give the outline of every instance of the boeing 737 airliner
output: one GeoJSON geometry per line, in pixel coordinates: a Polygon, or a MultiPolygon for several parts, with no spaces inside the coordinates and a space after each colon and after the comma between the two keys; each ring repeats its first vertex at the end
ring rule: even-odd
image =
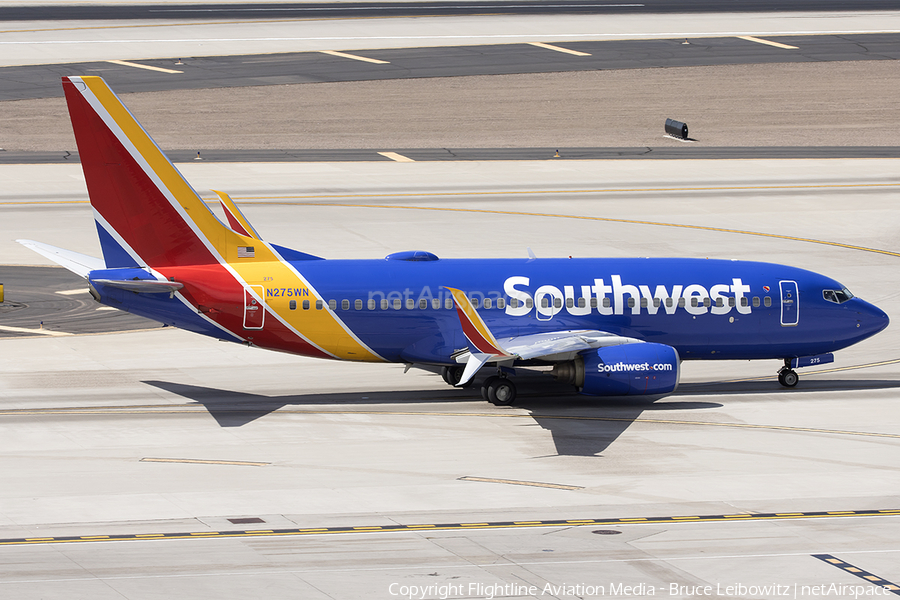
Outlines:
{"type": "Polygon", "coordinates": [[[828,277],[790,266],[744,261],[689,259],[441,259],[426,251],[399,252],[378,260],[328,260],[263,241],[228,195],[217,191],[228,223],[218,219],[100,77],[64,77],[63,85],[103,253],[102,260],[25,239],[22,243],[85,278],[97,302],[201,334],[248,345],[322,358],[403,363],[441,370],[448,384],[465,387],[484,366],[494,372],[482,384],[482,396],[497,405],[511,404],[516,399],[515,368],[551,365],[554,376],[590,395],[661,395],[675,391],[683,359],[780,359],[779,382],[787,388],[797,384],[796,368],[832,361],[833,352],[868,338],[888,326],[888,316],[828,277]]]}

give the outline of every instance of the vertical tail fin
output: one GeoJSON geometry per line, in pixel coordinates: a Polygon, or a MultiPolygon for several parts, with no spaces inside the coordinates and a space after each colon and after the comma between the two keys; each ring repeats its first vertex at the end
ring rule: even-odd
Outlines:
{"type": "Polygon", "coordinates": [[[228,253],[229,246],[236,247],[242,240],[218,220],[105,82],[100,77],[63,77],[63,85],[91,203],[94,209],[105,260],[108,268],[142,266],[156,268],[216,263],[228,253]]]}

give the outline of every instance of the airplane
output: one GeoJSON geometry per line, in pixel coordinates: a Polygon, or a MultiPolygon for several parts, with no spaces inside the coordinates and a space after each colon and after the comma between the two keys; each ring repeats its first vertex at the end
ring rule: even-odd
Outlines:
{"type": "Polygon", "coordinates": [[[595,396],[666,395],[678,388],[682,360],[779,359],[778,382],[788,388],[798,384],[797,368],[833,362],[833,353],[874,335],[889,325],[888,315],[831,278],[800,268],[761,262],[683,258],[536,258],[506,259],[441,259],[427,251],[400,251],[376,260],[329,260],[264,241],[225,192],[217,192],[226,219],[218,219],[101,77],[69,77],[61,78],[103,254],[102,259],[28,240],[17,241],[83,277],[97,302],[196,333],[251,346],[327,359],[397,363],[439,371],[448,385],[467,387],[484,367],[489,375],[481,385],[482,397],[496,405],[511,405],[517,398],[516,369],[540,367],[584,394],[595,396]]]}

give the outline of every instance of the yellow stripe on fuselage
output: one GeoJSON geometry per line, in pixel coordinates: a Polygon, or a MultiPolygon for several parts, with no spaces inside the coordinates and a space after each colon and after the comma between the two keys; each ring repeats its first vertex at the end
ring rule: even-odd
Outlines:
{"type": "Polygon", "coordinates": [[[339,359],[362,361],[379,361],[383,360],[357,339],[337,317],[326,308],[314,310],[315,300],[321,300],[327,307],[327,300],[320,295],[293,269],[278,257],[272,249],[260,240],[238,234],[220,222],[101,78],[97,77],[81,78],[138,152],[210,245],[246,285],[250,285],[309,290],[312,310],[290,310],[288,302],[267,303],[272,310],[305,339],[339,359]],[[252,257],[238,257],[238,246],[255,248],[252,257]]]}

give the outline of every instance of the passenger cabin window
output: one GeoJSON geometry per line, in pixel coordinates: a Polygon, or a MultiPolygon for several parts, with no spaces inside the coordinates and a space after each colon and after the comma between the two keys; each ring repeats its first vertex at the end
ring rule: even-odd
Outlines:
{"type": "Polygon", "coordinates": [[[322,300],[316,300],[315,306],[316,310],[322,310],[324,305],[322,300]]]}
{"type": "Polygon", "coordinates": [[[296,300],[291,300],[289,303],[289,309],[292,310],[296,310],[297,305],[296,300]]]}
{"type": "Polygon", "coordinates": [[[355,310],[362,310],[363,306],[363,303],[361,299],[356,299],[354,302],[354,306],[355,310]]]}
{"type": "Polygon", "coordinates": [[[526,304],[526,308],[530,309],[533,308],[533,299],[529,297],[528,299],[527,297],[525,304],[526,304]]]}
{"type": "Polygon", "coordinates": [[[569,297],[569,298],[566,299],[566,307],[569,308],[573,308],[574,306],[574,298],[569,297]]]}
{"type": "Polygon", "coordinates": [[[590,304],[591,308],[596,309],[597,307],[597,299],[596,297],[592,297],[590,301],[590,304]]]}
{"type": "Polygon", "coordinates": [[[562,308],[562,299],[557,297],[555,297],[553,303],[555,308],[562,308]]]}
{"type": "Polygon", "coordinates": [[[445,303],[444,305],[445,309],[450,310],[454,308],[454,303],[452,298],[449,297],[445,299],[445,303]]]}
{"type": "Polygon", "coordinates": [[[685,306],[685,298],[682,297],[678,299],[678,307],[684,308],[685,306]]]}
{"type": "Polygon", "coordinates": [[[479,299],[477,298],[470,298],[471,303],[473,307],[473,308],[478,309],[479,307],[479,299]]]}
{"type": "Polygon", "coordinates": [[[432,308],[436,310],[440,309],[441,307],[441,302],[439,298],[436,298],[432,299],[432,308]]]}
{"type": "Polygon", "coordinates": [[[741,305],[742,307],[746,307],[749,305],[749,301],[748,298],[744,297],[742,297],[741,300],[741,305]]]}
{"type": "Polygon", "coordinates": [[[641,298],[640,304],[641,308],[647,308],[649,303],[647,298],[641,298]]]}
{"type": "Polygon", "coordinates": [[[712,303],[710,298],[704,298],[703,301],[703,305],[708,308],[710,307],[712,303]]]}
{"type": "Polygon", "coordinates": [[[380,302],[380,308],[383,310],[387,310],[389,307],[389,301],[386,299],[382,299],[380,302]]]}
{"type": "Polygon", "coordinates": [[[423,299],[425,298],[419,300],[419,308],[423,310],[428,308],[428,303],[427,299],[423,299]]]}
{"type": "Polygon", "coordinates": [[[845,288],[838,290],[823,290],[823,296],[826,301],[832,302],[838,304],[843,304],[855,296],[845,288]]]}
{"type": "Polygon", "coordinates": [[[402,303],[400,299],[399,298],[393,300],[393,308],[396,310],[400,310],[402,307],[402,303]]]}
{"type": "Polygon", "coordinates": [[[500,309],[505,309],[505,305],[506,303],[504,298],[498,298],[497,301],[497,308],[500,309]]]}
{"type": "Polygon", "coordinates": [[[303,310],[309,310],[310,308],[310,301],[308,300],[303,300],[302,305],[303,310]]]}
{"type": "Polygon", "coordinates": [[[332,299],[328,301],[329,309],[334,310],[337,308],[337,304],[336,300],[332,299]]]}
{"type": "Polygon", "coordinates": [[[767,307],[771,307],[772,303],[771,297],[768,297],[768,296],[764,298],[764,306],[767,307]]]}
{"type": "Polygon", "coordinates": [[[341,303],[341,306],[342,310],[349,310],[350,306],[350,301],[347,299],[343,299],[341,303]]]}
{"type": "Polygon", "coordinates": [[[484,303],[484,308],[487,309],[491,309],[492,307],[492,299],[488,298],[485,298],[484,303]]]}
{"type": "Polygon", "coordinates": [[[627,301],[627,306],[630,308],[634,308],[635,305],[635,301],[634,297],[629,297],[627,301]]]}
{"type": "Polygon", "coordinates": [[[374,310],[376,307],[376,301],[373,299],[369,299],[367,302],[367,306],[368,310],[374,310]]]}
{"type": "Polygon", "coordinates": [[[586,301],[584,297],[580,297],[578,300],[578,307],[581,308],[585,308],[586,306],[586,301]]]}
{"type": "Polygon", "coordinates": [[[757,309],[760,305],[760,298],[756,296],[755,295],[752,299],[752,306],[757,309]]]}
{"type": "Polygon", "coordinates": [[[657,297],[656,297],[654,298],[653,299],[653,306],[657,308],[661,306],[661,299],[657,297]]]}
{"type": "Polygon", "coordinates": [[[665,300],[666,307],[672,307],[673,305],[673,298],[669,297],[668,296],[665,300]]]}
{"type": "Polygon", "coordinates": [[[549,308],[549,298],[545,296],[541,298],[541,307],[544,308],[549,308]]]}

